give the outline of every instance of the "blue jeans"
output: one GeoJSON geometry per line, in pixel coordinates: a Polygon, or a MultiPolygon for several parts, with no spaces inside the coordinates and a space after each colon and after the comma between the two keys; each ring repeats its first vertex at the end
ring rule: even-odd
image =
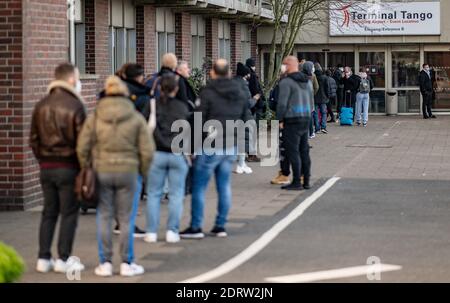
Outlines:
{"type": "Polygon", "coordinates": [[[220,227],[225,227],[229,210],[231,206],[231,178],[232,166],[237,156],[229,155],[207,155],[203,154],[198,156],[197,156],[194,162],[193,173],[192,196],[191,217],[191,227],[196,229],[202,227],[203,221],[203,216],[205,201],[205,193],[210,179],[213,173],[214,173],[216,181],[216,187],[218,194],[218,211],[215,222],[215,226],[220,227]]]}
{"type": "Polygon", "coordinates": [[[312,136],[314,132],[314,119],[315,111],[312,111],[311,113],[311,117],[309,127],[309,136],[312,136]]]}
{"type": "Polygon", "coordinates": [[[315,104],[314,118],[315,126],[315,131],[317,132],[321,130],[322,129],[326,129],[327,115],[327,106],[324,102],[324,104],[315,104]],[[322,120],[321,118],[321,122],[319,125],[318,113],[320,109],[322,120]]]}
{"type": "Polygon", "coordinates": [[[188,171],[188,165],[183,155],[176,155],[172,153],[156,151],[149,171],[147,185],[147,232],[152,233],[157,233],[159,228],[160,212],[160,206],[163,193],[163,188],[167,178],[169,190],[169,201],[168,207],[169,213],[167,224],[167,229],[172,231],[178,233],[183,209],[183,201],[185,193],[186,178],[188,171]]]}
{"type": "Polygon", "coordinates": [[[355,122],[360,123],[361,123],[361,114],[362,116],[362,120],[363,124],[367,124],[368,120],[369,102],[369,94],[367,93],[358,93],[356,96],[355,122]]]}

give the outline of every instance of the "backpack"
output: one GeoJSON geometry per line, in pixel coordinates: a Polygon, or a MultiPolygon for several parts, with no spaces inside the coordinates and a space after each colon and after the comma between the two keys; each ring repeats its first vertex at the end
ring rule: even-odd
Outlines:
{"type": "Polygon", "coordinates": [[[368,79],[361,79],[360,85],[359,88],[359,92],[362,93],[369,93],[370,91],[370,83],[368,79]]]}

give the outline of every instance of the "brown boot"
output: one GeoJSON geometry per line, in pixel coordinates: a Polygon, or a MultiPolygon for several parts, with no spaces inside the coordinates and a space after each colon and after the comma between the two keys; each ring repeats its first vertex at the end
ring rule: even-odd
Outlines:
{"type": "Polygon", "coordinates": [[[290,180],[288,176],[284,176],[281,171],[279,171],[278,176],[271,180],[271,184],[279,185],[283,185],[290,184],[290,180]]]}
{"type": "Polygon", "coordinates": [[[247,158],[247,162],[261,162],[261,159],[259,158],[255,155],[249,155],[247,158]]]}

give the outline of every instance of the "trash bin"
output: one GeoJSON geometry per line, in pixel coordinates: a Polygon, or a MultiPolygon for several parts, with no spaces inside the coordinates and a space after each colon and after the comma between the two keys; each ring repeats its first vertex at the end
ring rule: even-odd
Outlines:
{"type": "Polygon", "coordinates": [[[398,92],[395,90],[388,90],[386,93],[386,114],[389,115],[397,115],[398,113],[398,92]]]}

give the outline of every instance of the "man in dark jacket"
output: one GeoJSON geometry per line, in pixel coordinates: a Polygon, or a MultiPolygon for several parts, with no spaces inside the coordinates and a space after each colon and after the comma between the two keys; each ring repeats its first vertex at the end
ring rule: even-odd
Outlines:
{"type": "Polygon", "coordinates": [[[205,145],[214,142],[215,146],[204,148],[197,143],[197,153],[194,163],[191,214],[191,226],[180,234],[181,238],[200,239],[204,237],[202,230],[203,220],[203,212],[205,201],[205,194],[208,183],[213,174],[215,175],[218,194],[218,213],[211,234],[218,237],[227,237],[225,226],[231,203],[231,177],[232,167],[236,157],[236,140],[242,142],[243,134],[236,134],[235,129],[227,130],[226,125],[228,121],[248,121],[248,97],[244,95],[236,81],[229,78],[229,66],[226,60],[220,59],[213,64],[211,72],[211,80],[201,92],[198,100],[199,104],[197,111],[201,113],[202,123],[218,122],[222,129],[222,137],[217,137],[221,132],[211,127],[203,134],[206,136],[205,145]],[[219,147],[217,140],[223,140],[222,148],[219,147]],[[233,146],[227,146],[227,142],[234,142],[233,146]]]}
{"type": "Polygon", "coordinates": [[[357,75],[353,74],[352,70],[350,67],[346,66],[344,70],[344,76],[343,80],[344,88],[344,104],[347,106],[351,106],[353,109],[353,114],[355,114],[356,96],[359,90],[360,77],[357,75]]]}
{"type": "MultiPolygon", "coordinates": [[[[176,69],[178,64],[178,60],[176,56],[172,53],[166,53],[161,60],[161,68],[159,72],[153,75],[147,80],[145,85],[150,89],[151,94],[156,98],[160,96],[159,83],[161,76],[167,73],[171,73],[176,74],[176,69]]],[[[188,107],[191,112],[193,109],[190,103],[188,98],[186,85],[184,80],[180,76],[178,84],[179,88],[176,98],[180,100],[185,102],[188,107]]]]}
{"type": "Polygon", "coordinates": [[[319,83],[319,88],[318,92],[314,96],[315,109],[314,114],[315,126],[315,130],[316,134],[320,132],[327,134],[328,132],[326,128],[327,116],[327,105],[329,102],[329,89],[328,78],[323,72],[322,68],[319,63],[315,63],[315,74],[319,83]],[[321,115],[320,122],[318,115],[319,111],[321,115]]]}
{"type": "Polygon", "coordinates": [[[338,64],[332,76],[336,83],[337,87],[336,95],[337,99],[337,111],[336,109],[338,120],[340,113],[341,109],[344,99],[344,85],[343,81],[344,77],[344,68],[342,64],[338,64]]]}
{"type": "Polygon", "coordinates": [[[30,136],[30,145],[35,156],[39,163],[41,172],[40,178],[44,200],[44,207],[41,220],[39,234],[39,255],[36,269],[40,272],[48,272],[52,270],[58,272],[65,273],[68,269],[82,271],[84,267],[77,258],[71,257],[72,248],[75,236],[79,210],[79,205],[76,200],[74,189],[75,179],[79,171],[79,165],[76,152],[76,142],[87,114],[80,95],[81,87],[78,69],[69,63],[58,65],[55,71],[55,79],[48,88],[48,94],[36,104],[32,116],[30,136]],[[57,221],[59,216],[61,217],[58,243],[58,251],[59,259],[54,263],[51,257],[51,245],[57,221]]]}
{"type": "Polygon", "coordinates": [[[432,118],[436,118],[436,116],[432,114],[432,108],[433,92],[432,75],[428,64],[423,64],[423,68],[419,75],[419,80],[420,90],[423,98],[422,111],[424,119],[432,118]]]}
{"type": "Polygon", "coordinates": [[[337,104],[337,92],[338,88],[336,82],[332,76],[332,72],[330,70],[326,70],[326,75],[328,80],[329,96],[329,101],[327,104],[327,111],[331,118],[331,120],[326,122],[332,123],[337,121],[335,121],[335,116],[332,108],[333,104],[337,104]]]}
{"type": "Polygon", "coordinates": [[[300,190],[304,187],[309,189],[310,169],[310,162],[309,153],[308,134],[311,111],[311,104],[313,97],[313,88],[312,83],[306,74],[299,72],[299,63],[297,58],[293,56],[288,56],[283,60],[283,64],[286,65],[286,70],[287,76],[279,82],[279,90],[277,110],[277,119],[279,120],[283,138],[283,142],[287,159],[291,165],[293,174],[293,179],[290,184],[282,187],[282,189],[291,190],[300,190]],[[300,181],[300,175],[303,170],[304,176],[304,182],[303,187],[300,181]]]}
{"type": "Polygon", "coordinates": [[[134,103],[136,110],[140,112],[148,122],[150,114],[150,89],[143,84],[144,80],[144,70],[142,66],[138,64],[127,64],[121,76],[121,78],[127,86],[130,94],[130,100],[134,103]]]}
{"type": "Polygon", "coordinates": [[[197,98],[197,96],[195,92],[188,79],[190,78],[191,74],[190,68],[189,67],[189,63],[186,61],[180,61],[178,64],[176,71],[176,74],[180,76],[180,81],[182,81],[183,82],[186,89],[186,94],[190,109],[194,109],[195,107],[195,102],[197,98]]]}

